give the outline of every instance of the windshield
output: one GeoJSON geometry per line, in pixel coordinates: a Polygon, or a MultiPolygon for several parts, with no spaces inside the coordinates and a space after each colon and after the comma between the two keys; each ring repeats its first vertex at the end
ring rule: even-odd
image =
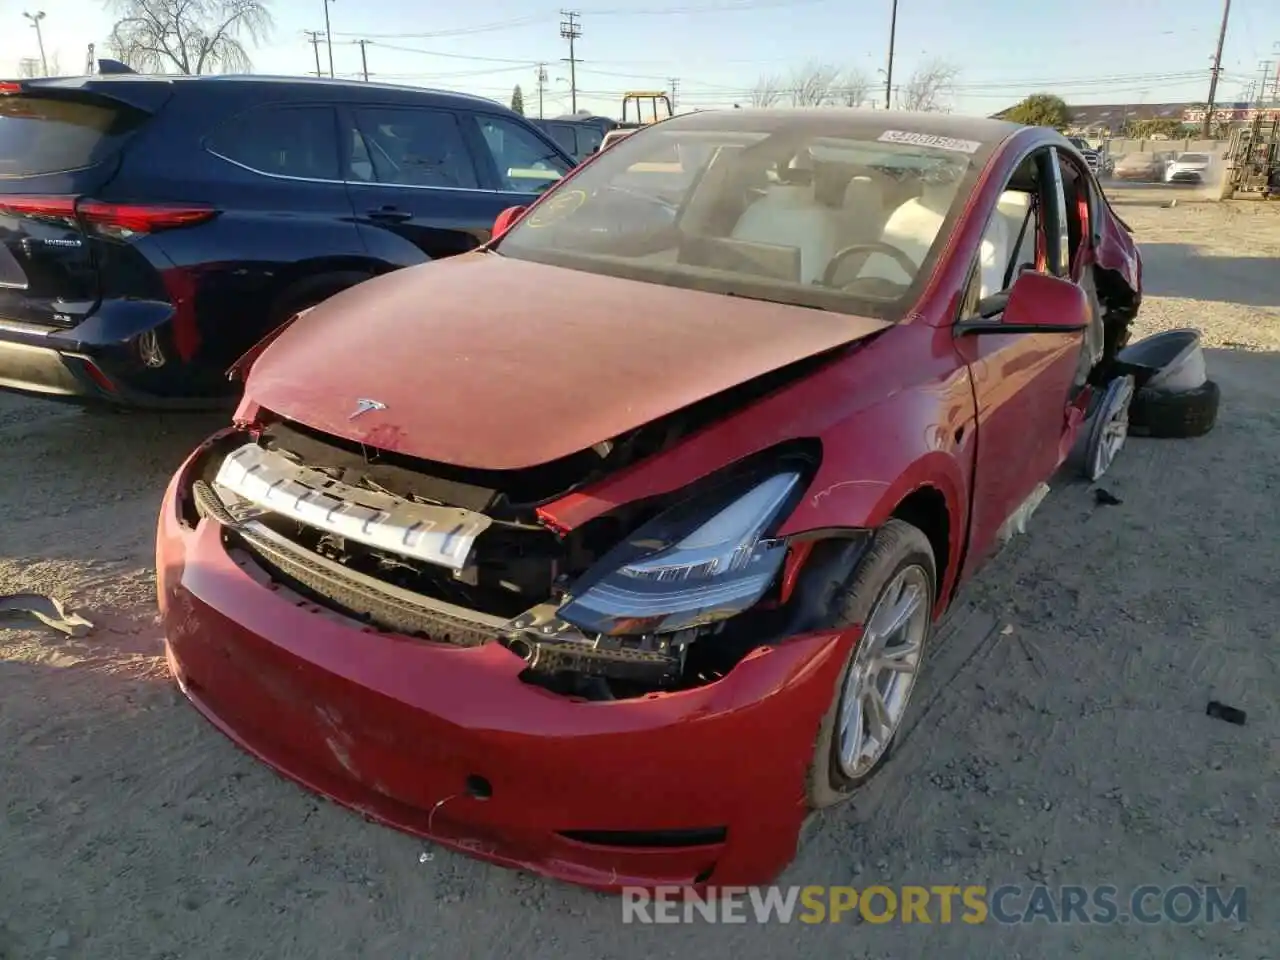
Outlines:
{"type": "Polygon", "coordinates": [[[880,122],[840,120],[822,110],[788,123],[734,120],[677,125],[669,121],[637,132],[609,149],[559,187],[494,246],[503,255],[619,277],[889,319],[900,319],[928,274],[990,148],[980,142],[884,128],[880,122]]]}
{"type": "Polygon", "coordinates": [[[1209,157],[1207,154],[1195,153],[1184,153],[1178,156],[1178,162],[1183,163],[1191,163],[1196,164],[1209,162],[1209,157]]]}

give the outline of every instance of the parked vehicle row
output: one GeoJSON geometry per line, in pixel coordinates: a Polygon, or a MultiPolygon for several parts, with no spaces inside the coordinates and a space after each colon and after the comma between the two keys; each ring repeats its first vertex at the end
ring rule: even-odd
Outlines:
{"type": "Polygon", "coordinates": [[[1142,151],[1128,154],[1117,160],[1112,175],[1119,180],[1134,182],[1203,183],[1211,176],[1212,160],[1209,154],[1200,152],[1142,151]]]}
{"type": "Polygon", "coordinates": [[[769,883],[793,857],[808,815],[846,800],[882,767],[902,726],[936,624],[966,580],[1030,518],[1087,423],[1089,477],[1101,475],[1124,441],[1134,373],[1111,376],[1142,298],[1140,253],[1081,155],[1055,131],[933,113],[739,109],[688,114],[631,132],[536,200],[503,211],[480,249],[376,277],[330,298],[284,328],[253,360],[234,423],[204,442],[176,472],[163,498],[157,537],[158,593],[171,671],[190,701],[228,736],[286,776],[379,820],[474,856],[596,887],[769,883]]]}
{"type": "Polygon", "coordinates": [[[564,151],[578,162],[582,162],[601,148],[602,141],[609,131],[615,128],[617,124],[604,118],[583,118],[566,117],[553,119],[530,119],[531,123],[549,135],[564,151]]]}
{"type": "Polygon", "coordinates": [[[224,402],[233,394],[225,371],[246,349],[298,312],[375,275],[471,251],[487,241],[496,215],[505,208],[530,201],[573,167],[576,160],[529,122],[494,102],[471,96],[367,83],[256,77],[161,78],[129,75],[0,83],[0,387],[46,396],[137,406],[190,406],[224,402]]]}

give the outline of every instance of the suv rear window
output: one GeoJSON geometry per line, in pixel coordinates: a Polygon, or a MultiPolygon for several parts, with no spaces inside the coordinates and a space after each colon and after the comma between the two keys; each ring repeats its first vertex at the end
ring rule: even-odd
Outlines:
{"type": "Polygon", "coordinates": [[[0,177],[21,177],[70,171],[90,167],[114,156],[128,136],[148,115],[124,106],[21,95],[0,96],[0,177]]]}

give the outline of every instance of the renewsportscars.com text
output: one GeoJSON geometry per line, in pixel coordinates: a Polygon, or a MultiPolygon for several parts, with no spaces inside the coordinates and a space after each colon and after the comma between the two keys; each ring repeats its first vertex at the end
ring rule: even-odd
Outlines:
{"type": "Polygon", "coordinates": [[[930,924],[1134,924],[1247,922],[1247,895],[1244,887],[1142,885],[1126,890],[1110,885],[901,886],[874,885],[870,886],[711,887],[700,893],[683,887],[625,888],[622,892],[623,923],[697,923],[820,924],[847,922],[930,924]]]}

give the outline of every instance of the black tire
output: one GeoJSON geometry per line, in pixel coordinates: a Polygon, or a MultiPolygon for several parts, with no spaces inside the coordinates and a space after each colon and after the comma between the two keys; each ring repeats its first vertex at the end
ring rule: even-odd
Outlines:
{"type": "Polygon", "coordinates": [[[1216,382],[1208,380],[1201,387],[1183,391],[1171,391],[1158,388],[1144,387],[1136,392],[1130,407],[1130,432],[1135,435],[1156,438],[1192,438],[1207,434],[1215,425],[1220,403],[1220,390],[1216,382]]]}
{"type": "MultiPolygon", "coordinates": [[[[891,519],[880,528],[847,582],[835,597],[829,626],[837,628],[862,624],[871,613],[882,593],[899,572],[912,565],[919,565],[925,572],[929,587],[928,597],[931,606],[937,595],[937,567],[930,543],[923,532],[902,520],[891,519]]],[[[841,803],[880,770],[890,757],[900,726],[875,765],[855,781],[845,777],[839,769],[836,724],[840,712],[844,685],[857,649],[855,644],[841,670],[831,703],[819,727],[807,785],[808,802],[815,810],[841,803]]],[[[931,616],[922,645],[921,662],[926,655],[933,624],[931,616]]]]}
{"type": "Polygon", "coordinates": [[[285,290],[274,302],[268,314],[268,332],[275,329],[298,313],[316,305],[344,290],[371,278],[371,274],[357,271],[343,271],[310,277],[297,282],[285,290]]]}

